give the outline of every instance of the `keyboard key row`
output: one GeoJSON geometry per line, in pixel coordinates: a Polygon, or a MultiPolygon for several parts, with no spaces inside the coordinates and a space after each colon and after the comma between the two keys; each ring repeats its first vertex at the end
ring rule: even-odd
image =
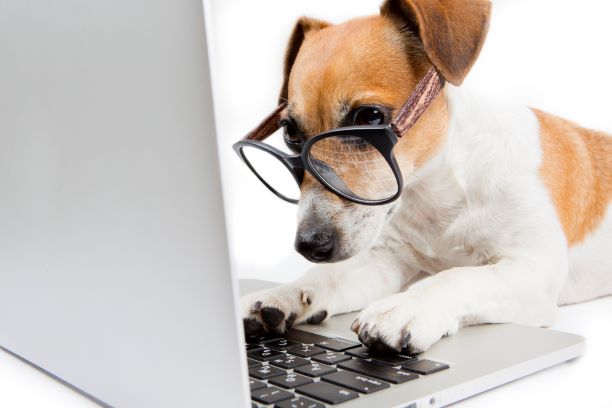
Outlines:
{"type": "Polygon", "coordinates": [[[268,359],[269,363],[282,368],[289,369],[308,364],[310,364],[310,361],[306,359],[289,354],[285,354],[269,360],[268,359]]]}
{"type": "Polygon", "coordinates": [[[311,363],[311,364],[298,367],[294,369],[295,372],[311,377],[318,377],[337,371],[337,369],[333,367],[326,365],[318,363],[311,363]]]}
{"type": "Polygon", "coordinates": [[[331,365],[346,361],[351,359],[351,357],[345,354],[336,352],[328,352],[326,353],[317,355],[312,357],[312,360],[318,362],[331,365]]]}
{"type": "Polygon", "coordinates": [[[253,391],[262,388],[267,387],[267,384],[265,383],[251,378],[250,381],[250,390],[253,391]]]}
{"type": "Polygon", "coordinates": [[[327,349],[332,351],[339,352],[343,351],[361,346],[361,343],[353,342],[347,340],[341,339],[335,338],[337,339],[332,339],[321,341],[314,345],[316,346],[327,349]]]}
{"type": "Polygon", "coordinates": [[[424,359],[422,360],[418,360],[404,364],[402,367],[404,369],[418,374],[425,375],[429,375],[449,368],[450,367],[446,364],[429,360],[424,359]]]}
{"type": "Polygon", "coordinates": [[[376,364],[368,361],[358,359],[354,359],[349,361],[338,364],[338,367],[347,370],[363,374],[389,382],[395,384],[400,384],[419,378],[419,376],[409,372],[394,368],[376,364]]]}
{"type": "Polygon", "coordinates": [[[398,366],[416,359],[415,357],[409,356],[403,356],[391,354],[375,354],[371,353],[367,347],[363,346],[346,351],[346,354],[364,359],[372,359],[374,362],[390,366],[398,366]]]}
{"type": "Polygon", "coordinates": [[[359,397],[358,393],[349,389],[325,382],[322,381],[313,383],[297,388],[296,392],[322,401],[329,404],[336,404],[357,398],[359,397]]]}
{"type": "Polygon", "coordinates": [[[283,354],[279,351],[268,348],[259,349],[247,352],[247,355],[249,358],[261,361],[267,361],[283,354]]]}
{"type": "Polygon", "coordinates": [[[281,389],[273,386],[269,386],[269,387],[257,389],[258,390],[251,391],[251,398],[256,401],[265,404],[274,404],[274,403],[289,399],[294,398],[294,394],[290,392],[281,389]]]}
{"type": "Polygon", "coordinates": [[[325,408],[324,404],[319,403],[307,398],[303,397],[298,397],[293,399],[284,401],[276,404],[273,408],[325,408]]]}
{"type": "Polygon", "coordinates": [[[300,345],[294,346],[287,349],[287,352],[301,357],[311,357],[320,354],[325,353],[324,349],[314,346],[306,344],[302,344],[300,345]]]}
{"type": "Polygon", "coordinates": [[[267,379],[277,376],[285,374],[285,371],[273,366],[269,365],[260,365],[249,368],[249,376],[260,380],[267,379]]]}
{"type": "Polygon", "coordinates": [[[291,347],[300,345],[300,343],[288,339],[282,338],[278,339],[277,339],[266,341],[262,343],[265,347],[277,350],[285,350],[291,347]]]}
{"type": "Polygon", "coordinates": [[[362,374],[345,371],[339,371],[322,377],[322,380],[344,387],[351,389],[360,393],[369,394],[390,387],[388,383],[362,375],[362,374]]]}
{"type": "Polygon", "coordinates": [[[275,377],[270,379],[269,383],[285,388],[295,388],[313,382],[311,378],[298,374],[294,373],[287,373],[287,374],[280,376],[275,377]]]}

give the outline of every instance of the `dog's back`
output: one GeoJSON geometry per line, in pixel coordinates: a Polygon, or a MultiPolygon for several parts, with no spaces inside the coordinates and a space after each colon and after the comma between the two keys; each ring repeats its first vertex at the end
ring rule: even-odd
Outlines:
{"type": "Polygon", "coordinates": [[[612,161],[612,137],[606,134],[581,127],[570,121],[536,110],[535,112],[540,124],[540,133],[543,156],[541,171],[541,175],[552,197],[570,249],[570,273],[568,282],[559,303],[572,303],[582,300],[586,297],[597,297],[609,293],[612,289],[605,283],[610,281],[609,276],[612,272],[612,259],[607,249],[612,241],[612,161]]]}

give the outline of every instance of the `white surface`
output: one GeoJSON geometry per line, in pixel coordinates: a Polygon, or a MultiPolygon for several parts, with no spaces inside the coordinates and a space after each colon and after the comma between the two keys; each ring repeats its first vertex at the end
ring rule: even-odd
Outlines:
{"type": "MultiPolygon", "coordinates": [[[[295,208],[277,199],[255,180],[230,149],[231,144],[254,126],[274,107],[279,89],[282,56],[289,31],[297,17],[304,14],[337,22],[349,17],[376,12],[381,0],[304,0],[299,2],[282,0],[237,1],[219,0],[212,5],[214,28],[214,53],[217,58],[213,67],[220,145],[233,265],[240,276],[280,281],[292,280],[309,266],[292,249],[295,208]]],[[[497,88],[501,94],[592,127],[612,131],[609,96],[612,92],[612,82],[607,80],[612,68],[612,53],[608,52],[612,29],[609,19],[612,4],[595,0],[495,0],[495,10],[490,35],[482,55],[467,83],[478,88],[497,88]]],[[[465,407],[547,406],[564,407],[611,407],[612,403],[607,364],[612,361],[612,326],[612,297],[562,309],[556,328],[583,335],[587,338],[587,354],[581,359],[513,383],[464,402],[465,407]]],[[[89,404],[69,389],[0,351],[0,407],[85,407],[89,404]]]]}
{"type": "MultiPolygon", "coordinates": [[[[577,407],[608,408],[612,406],[612,394],[609,384],[609,365],[612,360],[612,328],[610,324],[612,313],[612,297],[591,302],[562,308],[556,329],[579,334],[587,337],[587,352],[582,358],[544,371],[466,400],[459,404],[462,408],[519,407],[540,407],[573,408],[577,407]]],[[[18,408],[42,407],[49,408],[85,408],[94,405],[68,388],[3,352],[0,352],[0,406],[18,408]]]]}

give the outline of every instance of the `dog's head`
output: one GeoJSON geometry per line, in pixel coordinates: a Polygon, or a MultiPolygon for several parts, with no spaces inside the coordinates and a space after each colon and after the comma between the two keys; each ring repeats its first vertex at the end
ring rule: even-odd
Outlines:
{"type": "MultiPolygon", "coordinates": [[[[356,19],[337,25],[302,17],[294,28],[287,48],[281,99],[288,101],[288,107],[283,113],[286,134],[307,139],[321,132],[340,126],[388,123],[402,105],[429,68],[434,65],[449,83],[460,85],[478,56],[488,28],[490,4],[487,0],[387,0],[382,6],[380,15],[356,19]]],[[[336,196],[307,174],[302,181],[296,249],[308,259],[317,262],[336,262],[350,257],[371,245],[399,205],[399,201],[381,206],[365,206],[352,203],[336,196]]],[[[404,135],[394,149],[405,183],[409,185],[411,175],[431,158],[444,142],[447,133],[448,111],[445,97],[442,93],[412,129],[404,135]]]]}

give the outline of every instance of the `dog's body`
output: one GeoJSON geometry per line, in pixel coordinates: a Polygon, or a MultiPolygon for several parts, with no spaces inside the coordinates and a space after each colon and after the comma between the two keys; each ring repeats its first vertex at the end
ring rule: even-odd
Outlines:
{"type": "MultiPolygon", "coordinates": [[[[272,290],[252,294],[242,299],[246,330],[283,330],[296,322],[317,323],[334,314],[364,309],[352,326],[363,342],[371,347],[424,351],[441,338],[468,324],[511,322],[545,326],[552,324],[558,305],[577,302],[612,294],[612,255],[607,252],[612,246],[612,138],[535,110],[504,106],[471,95],[466,90],[449,85],[429,110],[398,144],[395,152],[404,174],[405,188],[400,201],[377,209],[348,206],[309,179],[305,180],[300,201],[300,226],[332,222],[342,233],[336,263],[317,266],[297,281],[272,290]]],[[[414,86],[426,63],[416,57],[409,71],[390,66],[400,57],[391,55],[385,62],[368,61],[370,68],[384,74],[374,85],[354,80],[366,74],[353,72],[353,85],[346,85],[339,76],[337,65],[323,71],[333,78],[329,84],[314,66],[346,61],[359,50],[343,58],[339,47],[348,47],[344,42],[366,37],[389,44],[398,1],[386,2],[387,16],[357,20],[326,30],[327,25],[317,21],[316,32],[305,39],[294,61],[287,88],[291,111],[309,125],[301,124],[309,135],[337,125],[320,112],[335,112],[329,94],[346,94],[352,100],[364,97],[364,86],[369,91],[364,99],[397,107],[414,86]],[[312,80],[313,73],[324,79],[312,80]]],[[[402,48],[402,52],[418,53],[418,44],[402,48]]],[[[408,1],[412,10],[420,12],[418,2],[408,1]]],[[[435,62],[432,52],[425,43],[428,59],[435,62]]]]}

